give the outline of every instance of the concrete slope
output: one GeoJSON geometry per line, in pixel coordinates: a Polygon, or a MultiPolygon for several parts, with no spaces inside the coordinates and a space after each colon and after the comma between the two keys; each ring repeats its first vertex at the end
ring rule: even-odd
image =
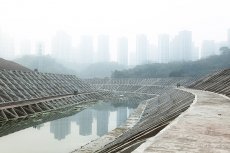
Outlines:
{"type": "Polygon", "coordinates": [[[2,58],[0,58],[0,70],[5,70],[3,69],[8,70],[16,70],[26,72],[30,72],[31,70],[30,69],[23,66],[19,64],[12,61],[9,61],[2,58]]]}
{"type": "Polygon", "coordinates": [[[182,89],[196,95],[196,99],[189,109],[183,113],[156,136],[149,139],[135,150],[134,153],[138,153],[145,152],[143,153],[156,152],[193,152],[191,153],[198,152],[202,153],[213,152],[226,152],[230,152],[230,100],[228,97],[220,95],[215,93],[204,91],[189,89],[182,89]]]}

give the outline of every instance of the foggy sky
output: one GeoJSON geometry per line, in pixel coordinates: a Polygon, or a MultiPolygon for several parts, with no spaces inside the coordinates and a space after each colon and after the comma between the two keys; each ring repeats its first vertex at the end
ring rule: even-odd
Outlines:
{"type": "Polygon", "coordinates": [[[73,38],[73,40],[78,40],[80,35],[90,34],[95,36],[101,34],[107,34],[111,36],[112,40],[120,36],[135,37],[136,34],[145,33],[153,39],[157,38],[158,34],[167,33],[173,36],[179,31],[184,30],[189,30],[193,32],[193,39],[195,43],[200,45],[202,40],[209,40],[226,41],[226,30],[230,28],[230,22],[229,18],[230,10],[229,8],[230,4],[230,0],[0,0],[0,30],[9,34],[16,40],[27,39],[39,41],[49,42],[58,30],[62,30],[70,34],[73,38]]]}

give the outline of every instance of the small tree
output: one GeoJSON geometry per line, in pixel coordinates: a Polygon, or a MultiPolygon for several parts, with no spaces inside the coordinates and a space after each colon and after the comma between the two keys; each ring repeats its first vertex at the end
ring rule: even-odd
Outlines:
{"type": "Polygon", "coordinates": [[[219,49],[221,53],[222,54],[226,54],[230,53],[230,48],[226,46],[224,46],[219,49]]]}

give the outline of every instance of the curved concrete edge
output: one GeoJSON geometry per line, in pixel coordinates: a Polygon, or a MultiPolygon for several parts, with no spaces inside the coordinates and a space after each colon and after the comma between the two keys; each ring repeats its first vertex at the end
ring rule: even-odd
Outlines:
{"type": "Polygon", "coordinates": [[[135,150],[133,151],[134,153],[165,152],[169,152],[173,153],[180,152],[229,152],[230,148],[230,98],[224,95],[219,94],[207,91],[188,89],[184,88],[179,90],[181,90],[194,94],[195,98],[193,102],[189,108],[173,121],[164,129],[158,133],[155,137],[150,138],[144,143],[135,150]]]}
{"type": "MultiPolygon", "coordinates": [[[[229,99],[230,101],[230,97],[227,96],[223,94],[212,92],[213,91],[202,90],[203,92],[207,92],[219,95],[226,99],[229,99]]],[[[196,90],[195,88],[194,90],[196,90]]]]}
{"type": "Polygon", "coordinates": [[[117,128],[116,128],[107,134],[94,140],[83,146],[82,147],[75,150],[70,153],[88,153],[97,152],[97,151],[102,149],[103,148],[108,144],[114,141],[115,140],[124,133],[131,129],[133,126],[137,124],[141,117],[146,107],[149,100],[153,100],[151,99],[153,98],[146,100],[140,103],[139,105],[134,111],[123,125],[117,128]]]}
{"type": "MultiPolygon", "coordinates": [[[[195,97],[192,103],[188,109],[182,113],[175,119],[163,129],[156,135],[153,137],[149,138],[142,144],[136,149],[131,153],[140,153],[144,152],[145,149],[152,144],[152,142],[158,139],[160,139],[161,135],[165,133],[164,132],[170,129],[172,127],[170,126],[176,125],[181,118],[183,118],[184,115],[189,111],[190,111],[191,108],[192,110],[193,104],[194,106],[197,101],[197,95],[190,92],[188,93],[190,93],[194,95],[195,97]]],[[[175,89],[181,90],[187,92],[189,91],[184,90],[184,88],[177,88],[175,89]]]]}

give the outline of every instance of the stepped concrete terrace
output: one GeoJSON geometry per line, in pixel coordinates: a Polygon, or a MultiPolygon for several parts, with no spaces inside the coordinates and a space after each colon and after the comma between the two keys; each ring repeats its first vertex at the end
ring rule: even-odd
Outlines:
{"type": "Polygon", "coordinates": [[[230,69],[225,69],[227,70],[222,70],[215,73],[211,75],[205,77],[196,82],[195,82],[190,85],[189,84],[189,88],[192,88],[202,90],[209,91],[222,94],[227,96],[230,97],[230,69]]]}
{"type": "Polygon", "coordinates": [[[30,70],[30,69],[23,66],[19,64],[12,61],[6,60],[2,58],[0,58],[0,70],[5,70],[3,69],[8,70],[16,70],[26,72],[32,72],[32,70],[30,70]]]}
{"type": "Polygon", "coordinates": [[[0,70],[0,122],[5,122],[10,120],[14,120],[27,117],[36,115],[57,110],[73,107],[79,105],[90,104],[91,101],[93,103],[101,99],[112,93],[108,92],[100,92],[91,88],[90,85],[79,79],[73,75],[51,74],[47,73],[31,72],[16,71],[6,70],[0,70]]]}
{"type": "MultiPolygon", "coordinates": [[[[75,150],[72,152],[102,152],[151,152],[226,152],[230,150],[230,136],[229,130],[230,126],[229,117],[230,103],[229,98],[230,92],[229,88],[230,70],[224,70],[208,76],[197,81],[197,78],[163,78],[141,79],[89,79],[87,83],[72,75],[52,74],[46,73],[0,70],[0,121],[3,131],[0,135],[4,135],[12,131],[16,131],[27,127],[28,119],[34,118],[38,118],[47,113],[51,115],[44,116],[44,121],[50,120],[74,113],[75,112],[83,109],[99,100],[128,97],[137,98],[141,99],[142,101],[136,111],[130,117],[124,125],[115,129],[106,135],[75,150]],[[183,88],[177,89],[175,86],[179,83],[192,89],[183,88]],[[19,126],[13,123],[14,127],[7,123],[12,121],[19,121],[19,126]],[[58,112],[71,109],[70,113],[62,114],[58,114],[58,112]],[[9,126],[12,130],[7,130],[9,126]]],[[[32,123],[36,127],[37,123],[32,123]]]]}
{"type": "Polygon", "coordinates": [[[195,82],[188,86],[190,88],[195,88],[193,89],[181,89],[197,96],[191,107],[170,124],[156,136],[149,139],[139,147],[133,151],[134,153],[149,152],[230,152],[230,98],[230,90],[229,86],[230,80],[230,68],[225,70],[221,70],[213,74],[207,76],[195,82]]]}
{"type": "Polygon", "coordinates": [[[144,101],[134,114],[135,117],[131,116],[128,120],[126,124],[114,130],[108,134],[72,152],[74,153],[81,152],[89,153],[92,152],[108,152],[112,153],[119,152],[133,152],[137,153],[142,152],[229,152],[230,148],[230,112],[229,114],[230,104],[229,94],[230,70],[228,69],[207,76],[197,81],[195,79],[187,80],[185,79],[184,83],[173,79],[129,79],[106,79],[88,80],[94,88],[121,93],[145,93],[157,96],[144,101]],[[181,84],[195,89],[182,88],[176,89],[175,86],[178,82],[181,84]]]}
{"type": "MultiPolygon", "coordinates": [[[[176,89],[174,88],[178,82],[179,78],[170,78],[162,79],[159,78],[155,79],[100,79],[88,80],[94,88],[105,91],[110,91],[119,95],[123,95],[130,94],[138,95],[142,94],[149,98],[144,99],[135,113],[128,118],[127,123],[116,129],[104,136],[96,140],[91,142],[84,146],[73,151],[73,153],[82,152],[86,153],[95,152],[119,152],[123,150],[126,152],[130,152],[130,146],[135,148],[142,143],[143,143],[146,138],[156,135],[158,132],[166,126],[179,115],[187,109],[193,101],[194,95],[190,93],[176,89]]],[[[180,83],[193,82],[193,80],[184,77],[180,83]]]]}
{"type": "Polygon", "coordinates": [[[196,95],[196,99],[189,109],[182,114],[154,137],[150,138],[144,143],[132,152],[137,153],[145,152],[143,153],[154,152],[192,152],[190,153],[199,152],[229,152],[230,150],[230,100],[228,97],[224,96],[218,94],[205,91],[189,89],[182,89],[195,95],[196,95]]]}

